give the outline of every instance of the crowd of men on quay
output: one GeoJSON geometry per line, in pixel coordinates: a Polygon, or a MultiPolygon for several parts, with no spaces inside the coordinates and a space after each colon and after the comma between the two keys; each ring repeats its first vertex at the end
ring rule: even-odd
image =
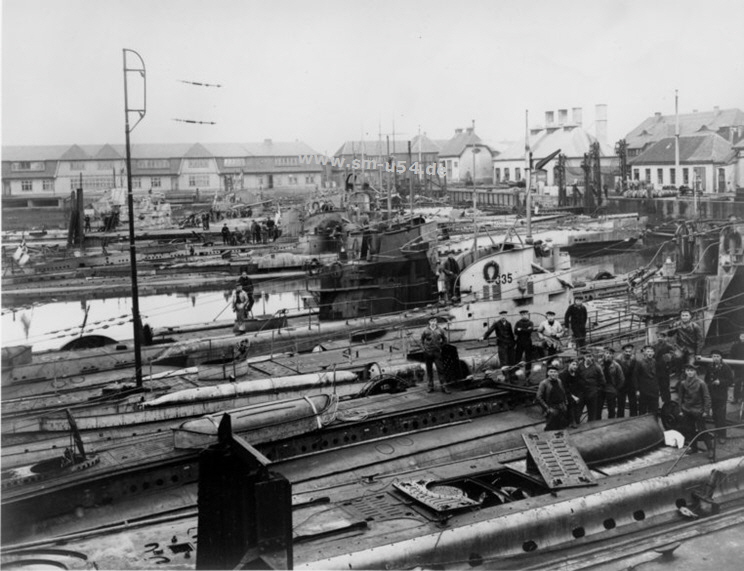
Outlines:
{"type": "MultiPolygon", "coordinates": [[[[512,325],[505,310],[483,335],[483,341],[494,335],[500,364],[504,370],[526,364],[526,376],[530,373],[530,364],[534,359],[548,358],[547,376],[538,386],[536,400],[546,415],[545,430],[558,430],[579,425],[584,417],[589,421],[601,419],[606,408],[608,418],[635,416],[651,413],[674,417],[678,428],[690,445],[689,453],[698,452],[698,440],[704,441],[709,456],[713,457],[715,438],[722,444],[726,441],[726,409],[730,389],[733,385],[733,402],[741,404],[744,366],[731,367],[723,361],[723,353],[717,349],[710,352],[711,362],[703,371],[696,363],[701,355],[704,338],[702,328],[693,321],[691,311],[684,310],[666,331],[658,331],[656,343],[637,347],[630,343],[623,345],[619,353],[610,347],[588,348],[586,341],[589,318],[582,298],[577,296],[566,312],[562,323],[548,310],[545,320],[535,326],[527,310],[521,310],[519,320],[512,325]],[[578,356],[565,362],[560,358],[550,358],[563,350],[563,340],[568,337],[573,341],[578,356]],[[711,414],[716,429],[715,436],[707,433],[694,438],[707,428],[705,418],[711,414]],[[677,400],[672,399],[670,380],[676,378],[677,400]],[[536,335],[539,342],[533,342],[533,331],[536,335]]],[[[433,367],[436,367],[442,391],[449,392],[443,359],[447,350],[447,335],[433,317],[421,336],[429,391],[435,391],[433,367]]],[[[744,360],[744,332],[730,348],[728,356],[734,360],[744,360]]]]}

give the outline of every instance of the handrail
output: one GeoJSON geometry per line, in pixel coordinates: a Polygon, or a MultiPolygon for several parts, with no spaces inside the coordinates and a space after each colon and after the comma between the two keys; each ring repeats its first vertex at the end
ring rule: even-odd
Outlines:
{"type": "MultiPolygon", "coordinates": [[[[682,453],[666,473],[665,472],[665,477],[671,474],[671,473],[693,444],[697,444],[697,439],[703,435],[715,433],[724,430],[740,428],[744,428],[744,423],[740,423],[733,425],[729,425],[722,427],[707,429],[696,434],[685,447],[682,453]]],[[[715,453],[716,447],[714,439],[713,452],[713,459],[715,462],[715,453]]]]}

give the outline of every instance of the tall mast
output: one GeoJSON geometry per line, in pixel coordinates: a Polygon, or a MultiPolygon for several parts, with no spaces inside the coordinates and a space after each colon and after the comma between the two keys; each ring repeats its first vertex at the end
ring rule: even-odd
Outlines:
{"type": "Polygon", "coordinates": [[[531,152],[529,140],[528,110],[525,110],[525,164],[526,182],[525,189],[526,193],[525,202],[527,226],[526,242],[531,243],[532,239],[531,216],[531,180],[532,176],[531,169],[531,152]]]}
{"type": "Polygon", "coordinates": [[[680,157],[679,140],[680,136],[679,127],[678,100],[678,90],[675,89],[675,172],[675,185],[680,186],[680,157]]]}
{"type": "Polygon", "coordinates": [[[130,134],[144,117],[146,113],[146,74],[144,61],[136,51],[123,48],[124,101],[125,113],[126,168],[127,172],[127,198],[129,218],[128,222],[132,297],[132,311],[134,335],[135,370],[136,387],[141,388],[143,384],[142,375],[141,341],[142,329],[139,308],[134,227],[134,216],[130,140],[130,134]],[[143,94],[141,106],[129,107],[128,88],[128,73],[136,73],[142,78],[143,94]],[[134,54],[142,66],[129,68],[127,64],[127,53],[134,54]],[[129,113],[137,113],[139,117],[134,125],[130,127],[129,113]]]}

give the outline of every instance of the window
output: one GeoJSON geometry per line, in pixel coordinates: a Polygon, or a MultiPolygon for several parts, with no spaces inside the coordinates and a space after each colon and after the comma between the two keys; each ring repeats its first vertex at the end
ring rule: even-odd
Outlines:
{"type": "Polygon", "coordinates": [[[501,180],[501,169],[499,168],[495,168],[494,173],[495,180],[496,182],[500,182],[501,180]]]}
{"type": "Polygon", "coordinates": [[[224,167],[241,167],[245,166],[245,159],[242,157],[230,157],[224,159],[224,167]]]}
{"type": "Polygon", "coordinates": [[[646,170],[645,168],[645,177],[644,179],[646,183],[651,183],[651,169],[647,168],[646,170]]]}
{"type": "Polygon", "coordinates": [[[190,188],[203,187],[209,187],[209,175],[190,175],[188,179],[188,183],[190,188]]]}
{"type": "Polygon", "coordinates": [[[169,168],[169,159],[148,159],[146,160],[138,160],[136,164],[138,168],[143,169],[152,169],[161,168],[159,169],[169,168]]]}
{"type": "Polygon", "coordinates": [[[207,168],[208,166],[208,159],[188,159],[188,168],[207,168]]]}
{"type": "Polygon", "coordinates": [[[33,190],[33,185],[31,180],[22,180],[21,183],[21,190],[25,192],[29,192],[33,190]]]}
{"type": "Polygon", "coordinates": [[[521,180],[521,168],[515,168],[515,180],[521,180]]]}
{"type": "Polygon", "coordinates": [[[640,180],[640,173],[639,169],[633,169],[633,180],[637,180],[636,181],[640,180]]]}
{"type": "Polygon", "coordinates": [[[670,184],[672,185],[676,185],[676,168],[671,168],[670,171],[670,184]]]}
{"type": "Polygon", "coordinates": [[[111,170],[115,168],[115,164],[113,160],[109,160],[107,161],[98,161],[96,165],[98,171],[99,170],[111,170]]]}
{"type": "Polygon", "coordinates": [[[11,170],[16,172],[23,171],[43,171],[45,168],[45,162],[37,162],[21,161],[12,163],[11,170]]]}
{"type": "Polygon", "coordinates": [[[151,177],[151,187],[154,188],[161,188],[162,184],[161,183],[161,178],[159,177],[151,177]]]}
{"type": "Polygon", "coordinates": [[[258,183],[259,185],[263,185],[264,184],[264,180],[263,176],[259,176],[261,177],[258,177],[258,183]]]}
{"type": "Polygon", "coordinates": [[[459,161],[455,160],[453,162],[453,168],[458,168],[458,162],[459,161]]]}
{"type": "Polygon", "coordinates": [[[132,177],[132,188],[135,189],[141,189],[142,187],[142,178],[140,177],[132,177]]]}
{"type": "Polygon", "coordinates": [[[306,184],[313,184],[315,181],[315,177],[313,176],[305,176],[306,184]]]}
{"type": "Polygon", "coordinates": [[[84,161],[72,161],[70,164],[70,170],[73,171],[84,171],[86,165],[84,161]]]}
{"type": "Polygon", "coordinates": [[[662,168],[658,168],[657,171],[657,182],[659,185],[663,185],[663,170],[662,168]]]}
{"type": "Polygon", "coordinates": [[[274,162],[277,165],[294,165],[299,164],[298,157],[294,156],[295,157],[275,157],[274,162]]]}
{"type": "Polygon", "coordinates": [[[504,171],[504,179],[505,181],[509,181],[510,179],[510,175],[509,168],[505,168],[504,171]]]}
{"type": "Polygon", "coordinates": [[[45,190],[54,190],[54,181],[50,179],[44,179],[42,182],[42,189],[45,190]]]}
{"type": "Polygon", "coordinates": [[[290,175],[289,177],[288,175],[288,184],[297,184],[298,180],[296,176],[294,176],[290,175]]]}
{"type": "Polygon", "coordinates": [[[689,170],[688,168],[684,168],[682,169],[683,181],[683,185],[689,185],[689,170]]]}
{"type": "Polygon", "coordinates": [[[447,159],[446,164],[447,162],[446,169],[448,173],[452,172],[452,161],[447,159]]]}

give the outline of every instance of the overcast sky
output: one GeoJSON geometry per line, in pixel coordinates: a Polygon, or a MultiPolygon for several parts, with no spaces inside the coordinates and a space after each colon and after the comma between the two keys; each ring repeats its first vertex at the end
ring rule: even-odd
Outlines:
{"type": "Polygon", "coordinates": [[[420,129],[434,139],[445,139],[475,119],[477,132],[487,141],[518,140],[523,137],[525,110],[529,110],[531,124],[544,122],[544,111],[583,106],[585,127],[594,128],[594,104],[607,103],[610,144],[655,112],[674,113],[674,89],[680,90],[680,112],[744,106],[744,58],[742,54],[743,0],[621,0],[383,1],[377,2],[209,0],[2,0],[2,143],[6,145],[124,143],[122,48],[137,50],[147,67],[147,116],[132,134],[132,142],[239,142],[303,140],[320,152],[334,153],[345,139],[374,139],[395,129],[399,139],[411,138],[420,129]],[[185,85],[181,80],[223,85],[219,88],[185,85]],[[212,121],[217,125],[191,125],[173,119],[212,121]]]}

